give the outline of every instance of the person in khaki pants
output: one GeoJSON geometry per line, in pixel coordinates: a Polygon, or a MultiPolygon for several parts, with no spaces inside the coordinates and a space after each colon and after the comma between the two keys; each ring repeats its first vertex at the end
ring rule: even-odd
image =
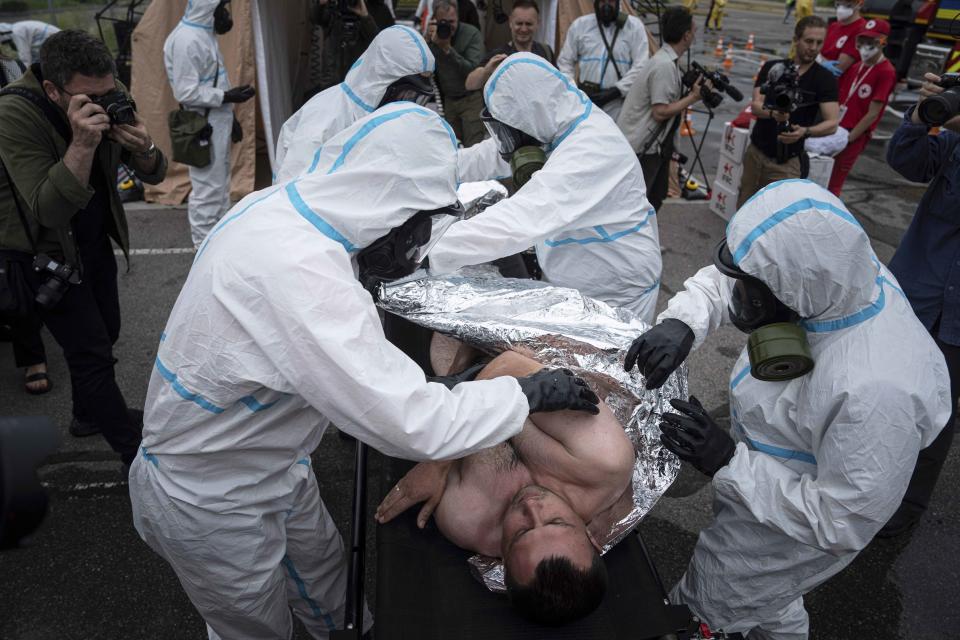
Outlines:
{"type": "Polygon", "coordinates": [[[791,58],[784,60],[771,60],[762,67],[753,92],[752,111],[757,120],[751,133],[751,141],[744,158],[738,208],[760,189],[779,180],[804,177],[800,160],[806,138],[828,136],[836,131],[839,120],[838,85],[832,73],[815,61],[825,40],[826,22],[818,16],[808,16],[797,23],[793,39],[795,52],[791,58]],[[796,66],[798,74],[799,104],[789,113],[765,108],[768,97],[761,91],[769,77],[775,78],[791,63],[796,66]]]}

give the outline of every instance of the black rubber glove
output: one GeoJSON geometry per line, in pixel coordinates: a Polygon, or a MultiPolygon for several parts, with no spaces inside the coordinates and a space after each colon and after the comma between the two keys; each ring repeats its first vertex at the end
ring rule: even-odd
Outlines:
{"type": "Polygon", "coordinates": [[[612,88],[603,89],[589,96],[591,100],[596,106],[601,107],[614,100],[622,97],[622,95],[617,87],[610,87],[612,88]]]}
{"type": "Polygon", "coordinates": [[[231,103],[243,103],[257,95],[255,89],[249,85],[243,85],[241,86],[232,88],[224,92],[223,101],[224,104],[231,103]]]}
{"type": "Polygon", "coordinates": [[[653,389],[661,387],[667,379],[683,362],[689,354],[695,337],[689,326],[680,320],[669,318],[652,328],[634,340],[625,358],[624,367],[629,373],[636,364],[646,380],[646,389],[653,389]]]}
{"type": "Polygon", "coordinates": [[[444,376],[427,376],[427,381],[443,384],[449,389],[453,389],[459,383],[475,380],[476,377],[486,365],[486,363],[481,363],[468,368],[461,373],[444,376]]]}
{"type": "Polygon", "coordinates": [[[689,396],[689,402],[673,399],[670,404],[682,414],[671,413],[663,414],[659,427],[661,431],[661,443],[680,458],[690,463],[701,472],[711,477],[731,460],[735,450],[735,445],[730,435],[711,418],[701,404],[694,396],[689,396]]]}
{"type": "Polygon", "coordinates": [[[565,410],[573,410],[587,412],[595,415],[599,413],[599,398],[587,385],[585,381],[574,375],[569,369],[542,369],[537,373],[517,379],[528,400],[531,413],[565,410]]]}

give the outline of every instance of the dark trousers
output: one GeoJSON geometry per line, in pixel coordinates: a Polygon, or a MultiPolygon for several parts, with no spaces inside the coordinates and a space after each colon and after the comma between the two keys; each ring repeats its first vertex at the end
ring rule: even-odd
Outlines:
{"type": "MultiPolygon", "coordinates": [[[[40,318],[64,352],[71,379],[74,416],[81,421],[96,424],[111,447],[129,464],[136,455],[141,439],[140,426],[130,424],[125,400],[116,382],[112,347],[118,338],[121,325],[117,279],[117,265],[109,240],[105,236],[98,246],[80,251],[83,264],[83,283],[70,287],[61,300],[52,310],[39,310],[40,318]]],[[[30,270],[27,275],[35,292],[47,276],[30,270]]]]}
{"type": "Polygon", "coordinates": [[[641,166],[647,190],[647,199],[655,210],[659,211],[663,201],[667,195],[669,187],[669,175],[672,153],[666,150],[660,154],[648,154],[639,156],[641,166]]]}
{"type": "Polygon", "coordinates": [[[44,345],[40,334],[42,323],[37,315],[32,315],[25,318],[10,319],[11,333],[14,357],[16,367],[23,368],[45,363],[46,359],[44,345]]]}
{"type": "Polygon", "coordinates": [[[920,451],[912,477],[898,514],[905,512],[919,514],[926,510],[942,467],[949,452],[954,434],[957,402],[960,395],[960,347],[946,344],[935,338],[936,343],[944,355],[950,378],[951,396],[951,414],[946,425],[935,440],[926,448],[920,451]]]}

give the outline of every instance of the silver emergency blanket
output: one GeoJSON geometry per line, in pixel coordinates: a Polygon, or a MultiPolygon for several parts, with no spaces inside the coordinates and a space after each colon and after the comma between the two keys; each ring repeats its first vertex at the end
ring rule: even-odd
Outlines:
{"type": "MultiPolygon", "coordinates": [[[[636,372],[625,373],[622,362],[633,339],[649,327],[627,310],[617,309],[582,295],[577,291],[530,280],[506,279],[489,267],[473,267],[446,276],[426,277],[424,272],[381,289],[379,307],[415,323],[460,340],[492,355],[508,350],[524,354],[549,367],[567,368],[584,378],[613,411],[635,448],[636,458],[633,475],[633,510],[613,526],[603,545],[604,553],[627,535],[651,509],[679,473],[680,461],[659,443],[659,415],[671,411],[670,398],[688,398],[686,365],[673,374],[660,390],[646,391],[643,376],[636,372]]],[[[493,592],[505,591],[502,560],[478,555],[469,559],[474,573],[493,592]]]]}

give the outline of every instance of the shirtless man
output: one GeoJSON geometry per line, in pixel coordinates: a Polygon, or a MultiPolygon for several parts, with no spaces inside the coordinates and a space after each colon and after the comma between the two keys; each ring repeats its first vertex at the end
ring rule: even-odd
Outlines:
{"type": "MultiPolygon", "coordinates": [[[[598,553],[612,525],[632,509],[632,472],[635,456],[633,447],[611,410],[601,402],[598,416],[565,412],[532,414],[520,434],[507,442],[456,461],[419,463],[390,491],[376,511],[377,522],[385,523],[416,503],[425,502],[417,518],[421,529],[433,512],[440,531],[459,547],[485,555],[503,558],[510,599],[522,613],[542,623],[559,624],[587,615],[601,602],[606,587],[606,571],[598,553]]],[[[477,379],[528,375],[542,368],[538,362],[514,352],[504,352],[485,367],[477,379]]]]}

